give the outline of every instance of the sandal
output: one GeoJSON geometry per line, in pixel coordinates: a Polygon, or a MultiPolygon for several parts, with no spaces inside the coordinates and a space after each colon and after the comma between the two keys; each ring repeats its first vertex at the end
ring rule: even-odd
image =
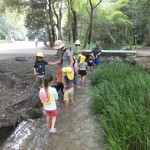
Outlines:
{"type": "Polygon", "coordinates": [[[56,128],[52,128],[51,130],[50,128],[50,133],[54,134],[54,133],[58,132],[56,130],[56,128]]]}

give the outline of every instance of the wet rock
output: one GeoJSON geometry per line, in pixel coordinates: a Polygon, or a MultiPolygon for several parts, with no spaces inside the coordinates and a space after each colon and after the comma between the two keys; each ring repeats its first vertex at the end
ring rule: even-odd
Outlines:
{"type": "Polygon", "coordinates": [[[130,57],[126,57],[124,60],[124,62],[128,63],[132,65],[136,65],[138,63],[134,60],[135,59],[131,57],[130,59],[130,57]]]}
{"type": "Polygon", "coordinates": [[[37,107],[42,106],[39,96],[39,92],[34,92],[32,99],[32,102],[33,106],[37,107]]]}
{"type": "Polygon", "coordinates": [[[4,126],[0,128],[0,145],[2,145],[6,138],[9,137],[9,136],[13,130],[14,128],[14,126],[12,125],[8,126],[4,126]]]}
{"type": "Polygon", "coordinates": [[[28,118],[35,119],[40,118],[43,114],[43,112],[38,108],[30,108],[30,109],[26,111],[26,113],[28,117],[28,118]]]}

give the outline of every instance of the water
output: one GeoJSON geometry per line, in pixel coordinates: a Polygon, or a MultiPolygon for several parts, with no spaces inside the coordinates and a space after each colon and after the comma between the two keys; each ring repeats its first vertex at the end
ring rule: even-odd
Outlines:
{"type": "Polygon", "coordinates": [[[88,83],[84,84],[86,85],[82,85],[81,89],[77,89],[75,92],[75,103],[67,109],[68,108],[65,108],[64,104],[61,99],[57,102],[58,110],[58,115],[56,127],[57,129],[57,134],[51,134],[45,124],[45,119],[44,115],[42,118],[36,120],[32,120],[24,121],[20,124],[12,134],[5,142],[1,148],[3,150],[104,150],[103,137],[102,132],[101,134],[98,130],[99,127],[93,115],[91,114],[89,106],[89,102],[90,100],[88,94],[88,89],[87,87],[88,83]]]}

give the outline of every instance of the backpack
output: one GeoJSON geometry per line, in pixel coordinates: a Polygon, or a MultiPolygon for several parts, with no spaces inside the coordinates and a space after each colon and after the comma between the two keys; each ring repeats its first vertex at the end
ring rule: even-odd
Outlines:
{"type": "Polygon", "coordinates": [[[49,93],[49,98],[47,95],[45,90],[40,90],[39,94],[39,98],[40,98],[42,104],[48,105],[52,103],[53,99],[53,94],[51,93],[49,93]]]}

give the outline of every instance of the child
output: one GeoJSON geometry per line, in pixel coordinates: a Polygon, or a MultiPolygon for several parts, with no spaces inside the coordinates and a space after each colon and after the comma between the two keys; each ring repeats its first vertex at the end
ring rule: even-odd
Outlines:
{"type": "Polygon", "coordinates": [[[43,59],[44,56],[42,52],[38,52],[36,55],[36,60],[34,64],[34,68],[33,71],[34,69],[34,74],[36,77],[36,81],[34,85],[34,86],[37,90],[40,86],[41,87],[43,80],[43,78],[45,74],[45,65],[48,65],[48,63],[44,60],[43,59]]]}
{"type": "Polygon", "coordinates": [[[88,66],[90,67],[90,71],[93,71],[94,69],[94,56],[91,54],[90,53],[88,60],[88,66]]]}
{"type": "Polygon", "coordinates": [[[80,59],[82,55],[83,54],[79,54],[78,56],[77,63],[80,63],[80,59]]]}
{"type": "Polygon", "coordinates": [[[73,81],[74,76],[73,69],[70,67],[63,67],[62,70],[66,75],[64,77],[64,99],[66,107],[69,108],[67,107],[71,104],[73,104],[73,98],[74,94],[73,81]]]}
{"type": "Polygon", "coordinates": [[[87,73],[86,74],[87,63],[85,61],[86,58],[83,54],[80,58],[80,63],[78,64],[79,68],[79,74],[81,77],[81,81],[83,84],[85,80],[85,76],[87,73]]]}
{"type": "Polygon", "coordinates": [[[58,99],[58,94],[55,88],[51,87],[53,83],[53,77],[50,75],[48,75],[44,77],[43,87],[40,90],[39,95],[40,99],[43,104],[44,114],[45,112],[46,118],[46,123],[47,127],[51,128],[50,129],[51,134],[52,133],[56,133],[57,132],[55,126],[57,114],[56,102],[54,101],[58,99]],[[50,121],[50,117],[52,117],[51,124],[50,121]]]}

